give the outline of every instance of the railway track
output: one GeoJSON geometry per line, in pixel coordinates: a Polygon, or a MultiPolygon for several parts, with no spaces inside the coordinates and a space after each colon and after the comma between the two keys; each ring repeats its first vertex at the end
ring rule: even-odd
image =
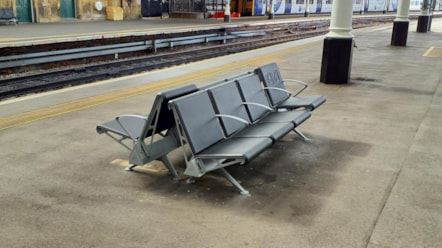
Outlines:
{"type": "Polygon", "coordinates": [[[75,67],[30,75],[26,75],[0,80],[0,100],[32,93],[40,92],[93,82],[95,81],[118,77],[177,65],[247,51],[273,45],[285,42],[314,36],[323,34],[327,32],[326,30],[317,30],[319,31],[303,32],[298,34],[276,35],[271,34],[267,37],[255,38],[240,42],[221,44],[200,45],[178,51],[152,55],[115,61],[75,67]]]}
{"type": "MultiPolygon", "coordinates": [[[[248,30],[227,32],[222,30],[214,34],[195,35],[185,38],[181,37],[165,38],[139,44],[132,42],[133,46],[122,46],[108,45],[109,47],[88,48],[91,57],[97,57],[96,54],[109,57],[118,56],[119,52],[114,49],[126,49],[131,53],[138,49],[143,52],[150,51],[150,54],[140,56],[138,52],[136,57],[131,57],[124,59],[113,58],[112,60],[92,64],[76,65],[69,68],[58,68],[54,70],[27,75],[23,74],[0,79],[0,100],[28,94],[88,83],[100,80],[118,77],[177,65],[246,51],[286,42],[326,34],[328,31],[329,21],[316,21],[300,25],[288,24],[276,27],[269,27],[264,30],[248,30]]],[[[85,49],[59,50],[51,53],[37,53],[33,55],[13,55],[12,66],[22,64],[37,65],[42,61],[51,61],[55,63],[69,64],[69,60],[74,60],[87,55],[85,49]],[[23,61],[16,62],[21,57],[23,61]]],[[[354,23],[354,28],[370,26],[392,21],[391,17],[373,20],[361,20],[354,23]]],[[[6,68],[5,63],[0,64],[0,68],[6,68]]],[[[2,59],[7,62],[7,57],[2,59]]]]}

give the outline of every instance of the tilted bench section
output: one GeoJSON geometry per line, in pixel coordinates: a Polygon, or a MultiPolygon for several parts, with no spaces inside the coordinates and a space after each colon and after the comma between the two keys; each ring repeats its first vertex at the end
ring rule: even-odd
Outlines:
{"type": "Polygon", "coordinates": [[[170,172],[174,180],[180,179],[174,167],[166,155],[180,146],[180,143],[175,124],[174,116],[172,112],[168,107],[169,100],[197,91],[196,85],[186,85],[178,88],[163,91],[157,94],[149,115],[145,116],[141,115],[121,115],[110,121],[101,124],[96,127],[96,131],[100,134],[104,133],[123,146],[130,151],[129,160],[130,166],[125,170],[132,170],[134,167],[148,163],[155,160],[159,160],[163,162],[170,172]],[[132,141],[132,147],[124,143],[127,139],[132,141]]]}
{"type": "Polygon", "coordinates": [[[235,186],[239,190],[241,194],[248,194],[248,192],[226,171],[224,167],[237,164],[245,164],[257,156],[272,144],[272,139],[265,137],[239,137],[233,136],[226,138],[221,128],[219,119],[221,116],[216,114],[207,91],[200,91],[175,99],[169,102],[170,107],[174,113],[177,127],[186,163],[186,167],[184,174],[193,177],[200,177],[209,172],[213,171],[217,171],[235,186]],[[186,151],[186,147],[190,147],[190,152],[186,151]]]}
{"type": "Polygon", "coordinates": [[[264,88],[272,107],[283,109],[289,109],[304,108],[312,111],[317,108],[321,105],[326,102],[326,97],[321,95],[305,96],[298,95],[309,86],[305,83],[297,80],[289,79],[283,79],[277,64],[275,63],[271,63],[257,68],[255,71],[260,77],[263,83],[264,88]],[[284,81],[295,82],[302,85],[302,87],[299,91],[294,94],[287,90],[284,84],[284,81]]]}
{"type": "Polygon", "coordinates": [[[307,110],[296,110],[280,112],[276,111],[270,106],[266,96],[264,90],[261,86],[261,81],[257,74],[249,74],[251,75],[235,80],[240,91],[244,105],[245,104],[250,120],[254,123],[293,123],[293,131],[305,140],[309,139],[301,132],[296,128],[311,116],[311,112],[307,110]]]}

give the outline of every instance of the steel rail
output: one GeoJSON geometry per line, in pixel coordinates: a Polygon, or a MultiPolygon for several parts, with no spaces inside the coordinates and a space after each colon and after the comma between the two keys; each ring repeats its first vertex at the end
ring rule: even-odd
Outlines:
{"type": "Polygon", "coordinates": [[[316,31],[309,34],[304,33],[295,35],[289,33],[288,35],[277,37],[274,36],[266,38],[255,39],[239,43],[221,44],[203,47],[199,47],[195,49],[145,57],[111,62],[95,65],[86,66],[43,73],[37,75],[33,75],[13,78],[5,80],[0,80],[0,100],[21,95],[71,86],[88,83],[95,81],[127,75],[191,62],[251,50],[297,39],[319,35],[327,31],[316,31]]]}
{"type": "Polygon", "coordinates": [[[63,61],[110,55],[140,51],[151,49],[155,51],[160,48],[170,48],[187,45],[202,44],[221,40],[225,42],[228,40],[235,39],[242,37],[249,37],[262,36],[267,33],[264,31],[254,31],[236,32],[232,32],[231,34],[217,33],[170,38],[161,39],[157,39],[119,44],[70,49],[42,52],[22,54],[18,55],[4,56],[0,57],[0,69],[11,68],[21,66],[34,65],[38,64],[63,61]]]}
{"type": "MultiPolygon", "coordinates": [[[[198,49],[160,54],[122,60],[116,60],[95,65],[84,65],[79,67],[48,72],[27,76],[18,76],[14,78],[5,78],[0,81],[0,100],[25,94],[92,82],[93,81],[116,77],[190,62],[254,49],[294,40],[325,34],[328,30],[328,22],[321,21],[316,23],[290,23],[283,26],[257,30],[222,32],[205,35],[201,35],[186,37],[167,38],[141,42],[132,42],[133,47],[141,46],[145,50],[147,42],[149,49],[156,50],[162,48],[171,48],[182,45],[183,49],[187,45],[195,46],[199,44],[198,49]],[[226,43],[233,38],[241,37],[245,39],[238,42],[226,43]],[[216,43],[210,41],[222,41],[222,44],[216,43]]],[[[118,49],[132,49],[124,46],[128,44],[118,44],[89,50],[93,54],[102,54],[103,51],[107,51],[111,54],[122,51],[118,49]]],[[[354,28],[376,25],[390,19],[384,18],[386,20],[358,21],[354,21],[354,28]]],[[[86,49],[74,50],[85,57],[86,49]]],[[[62,52],[58,52],[56,56],[67,56],[62,52]]],[[[48,57],[43,57],[47,63],[48,57]]]]}

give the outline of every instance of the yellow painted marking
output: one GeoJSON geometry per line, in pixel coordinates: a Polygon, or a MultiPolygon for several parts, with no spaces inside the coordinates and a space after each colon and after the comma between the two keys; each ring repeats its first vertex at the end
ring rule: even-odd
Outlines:
{"type": "Polygon", "coordinates": [[[96,96],[78,100],[19,114],[11,116],[0,118],[0,131],[8,128],[33,122],[40,120],[57,116],[96,106],[107,103],[159,90],[191,82],[203,78],[208,77],[243,66],[252,65],[260,65],[275,59],[276,57],[306,49],[322,44],[321,40],[307,44],[282,50],[258,57],[240,60],[221,66],[197,72],[174,78],[159,81],[147,84],[129,88],[96,96]]]}
{"type": "Polygon", "coordinates": [[[437,57],[442,58],[442,47],[431,47],[422,55],[425,57],[437,57]]]}
{"type": "MultiPolygon", "coordinates": [[[[138,166],[133,169],[137,171],[138,172],[142,172],[147,174],[160,175],[167,175],[168,171],[165,167],[165,166],[161,164],[154,161],[152,161],[152,162],[142,166],[138,166]]],[[[126,168],[133,165],[131,163],[130,165],[128,160],[118,159],[116,159],[112,161],[111,160],[110,164],[118,166],[125,168],[126,168]]]]}

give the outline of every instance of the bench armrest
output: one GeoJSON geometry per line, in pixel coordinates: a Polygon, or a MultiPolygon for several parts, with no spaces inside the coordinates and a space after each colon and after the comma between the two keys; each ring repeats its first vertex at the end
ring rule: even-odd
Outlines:
{"type": "Polygon", "coordinates": [[[290,95],[288,96],[292,96],[292,93],[289,91],[285,89],[276,87],[263,87],[263,89],[268,90],[272,90],[281,91],[286,93],[290,95]]]}
{"type": "Polygon", "coordinates": [[[266,105],[258,103],[252,102],[242,102],[242,104],[247,105],[252,105],[261,107],[271,111],[272,111],[275,110],[270,107],[266,105]]]}
{"type": "Polygon", "coordinates": [[[217,114],[214,116],[219,117],[224,118],[222,117],[228,118],[239,121],[240,122],[241,122],[246,125],[247,125],[251,124],[246,120],[242,118],[236,116],[223,114],[217,114]]]}
{"type": "MultiPolygon", "coordinates": [[[[251,124],[246,120],[242,118],[236,116],[223,114],[217,114],[214,116],[222,118],[227,118],[235,120],[240,122],[245,125],[244,126],[243,128],[244,128],[251,124]]],[[[236,130],[233,134],[229,135],[229,137],[233,136],[241,130],[240,128],[240,130],[236,130]]],[[[225,135],[227,134],[223,134],[224,138],[226,139],[229,138],[225,135]]]]}
{"type": "Polygon", "coordinates": [[[297,83],[303,85],[303,88],[299,90],[294,94],[293,95],[293,96],[297,96],[298,95],[308,87],[308,84],[302,81],[297,80],[293,79],[285,79],[284,81],[292,82],[297,83]]]}

